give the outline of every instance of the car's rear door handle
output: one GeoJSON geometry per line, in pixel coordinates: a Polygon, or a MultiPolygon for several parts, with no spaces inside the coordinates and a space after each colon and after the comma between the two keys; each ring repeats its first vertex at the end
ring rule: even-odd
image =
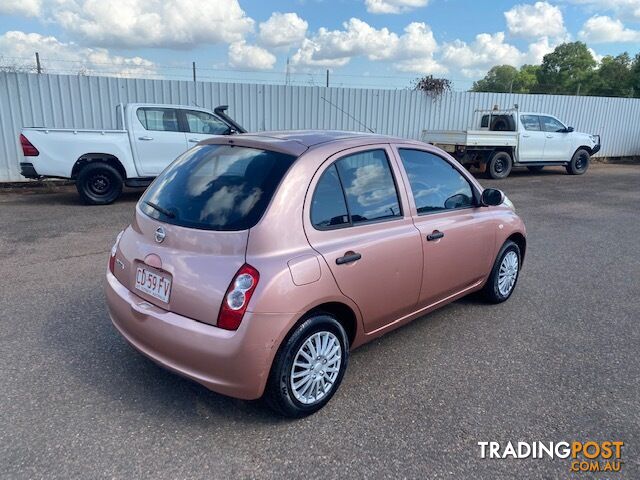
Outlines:
{"type": "Polygon", "coordinates": [[[522,137],[525,138],[530,138],[530,135],[526,134],[523,134],[522,137]]]}
{"type": "Polygon", "coordinates": [[[546,138],[554,138],[553,135],[547,135],[546,138]]]}
{"type": "Polygon", "coordinates": [[[432,241],[440,239],[444,237],[444,233],[440,231],[436,230],[430,234],[427,235],[427,241],[432,241]]]}
{"type": "Polygon", "coordinates": [[[137,138],[142,141],[149,141],[153,140],[153,137],[147,136],[144,136],[137,138]]]}
{"type": "Polygon", "coordinates": [[[336,264],[339,265],[350,263],[362,259],[362,254],[351,251],[347,251],[345,255],[336,259],[336,264]]]}

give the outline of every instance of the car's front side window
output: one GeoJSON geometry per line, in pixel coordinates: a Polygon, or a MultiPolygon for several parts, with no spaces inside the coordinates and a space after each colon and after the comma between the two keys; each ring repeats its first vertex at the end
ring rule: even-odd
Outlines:
{"type": "Polygon", "coordinates": [[[425,214],[450,210],[473,207],[474,203],[473,190],[468,180],[452,165],[442,158],[429,152],[411,149],[399,149],[400,157],[408,177],[417,209],[418,214],[425,214]]]}
{"type": "Polygon", "coordinates": [[[398,193],[386,152],[383,148],[344,156],[335,162],[324,172],[315,189],[311,209],[312,224],[319,229],[337,228],[347,225],[353,225],[396,218],[402,216],[398,193]]]}
{"type": "Polygon", "coordinates": [[[185,111],[186,118],[190,133],[221,135],[229,131],[229,127],[223,122],[214,116],[206,112],[196,111],[185,111]]]}
{"type": "Polygon", "coordinates": [[[540,117],[543,129],[546,132],[563,132],[566,128],[562,123],[555,119],[551,117],[545,116],[540,117]]]}
{"type": "Polygon", "coordinates": [[[136,113],[138,119],[144,128],[151,131],[161,131],[180,132],[176,109],[164,108],[144,107],[146,108],[139,108],[136,113]]]}

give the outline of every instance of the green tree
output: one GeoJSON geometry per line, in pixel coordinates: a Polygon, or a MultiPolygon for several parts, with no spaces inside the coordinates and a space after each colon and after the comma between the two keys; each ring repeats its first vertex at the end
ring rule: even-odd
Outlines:
{"type": "Polygon", "coordinates": [[[537,80],[536,91],[540,93],[559,94],[577,94],[585,88],[593,75],[596,63],[591,53],[583,42],[573,42],[559,45],[554,51],[544,56],[542,64],[537,72],[537,80]]]}
{"type": "Polygon", "coordinates": [[[508,65],[501,65],[492,67],[483,79],[477,81],[473,83],[472,91],[477,92],[508,92],[512,91],[514,82],[516,81],[518,75],[518,71],[515,67],[508,65]]]}
{"type": "Polygon", "coordinates": [[[532,92],[535,88],[537,83],[537,73],[541,66],[535,65],[528,65],[524,64],[520,69],[516,78],[514,85],[514,92],[521,93],[528,93],[532,92]]]}
{"type": "Polygon", "coordinates": [[[632,90],[632,70],[631,72],[632,61],[628,53],[625,52],[617,56],[605,56],[597,69],[593,74],[591,80],[587,86],[585,93],[593,95],[604,96],[627,97],[631,96],[632,90]]]}
{"type": "Polygon", "coordinates": [[[630,81],[631,95],[635,97],[640,97],[640,52],[635,57],[630,69],[630,81]]]}

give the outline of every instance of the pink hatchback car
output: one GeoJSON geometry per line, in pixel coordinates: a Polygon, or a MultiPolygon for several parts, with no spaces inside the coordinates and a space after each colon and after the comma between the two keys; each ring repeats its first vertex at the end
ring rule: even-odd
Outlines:
{"type": "Polygon", "coordinates": [[[502,192],[483,188],[447,153],[424,143],[382,136],[348,132],[292,131],[220,137],[205,141],[182,155],[153,182],[137,205],[134,223],[121,233],[112,249],[107,276],[106,294],[112,322],[129,343],[156,362],[215,391],[243,399],[265,398],[271,406],[287,416],[305,416],[323,407],[335,393],[346,370],[350,350],[451,301],[480,289],[491,303],[506,301],[514,290],[525,252],[525,227],[502,192]]]}

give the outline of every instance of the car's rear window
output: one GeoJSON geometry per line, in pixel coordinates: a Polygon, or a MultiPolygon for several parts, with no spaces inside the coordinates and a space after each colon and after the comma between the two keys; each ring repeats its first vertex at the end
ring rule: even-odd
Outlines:
{"type": "Polygon", "coordinates": [[[255,225],[262,216],[283,176],[295,160],[295,156],[269,151],[232,145],[203,145],[191,149],[176,160],[153,182],[139,202],[140,207],[145,214],[163,222],[191,228],[226,231],[245,230],[255,225]]]}

